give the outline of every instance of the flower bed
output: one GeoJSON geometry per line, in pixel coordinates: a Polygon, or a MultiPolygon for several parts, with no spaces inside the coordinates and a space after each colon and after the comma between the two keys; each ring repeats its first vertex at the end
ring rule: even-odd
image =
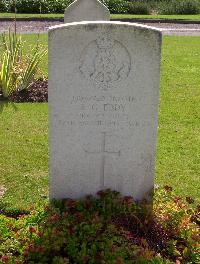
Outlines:
{"type": "Polygon", "coordinates": [[[82,200],[73,200],[67,199],[60,201],[56,201],[51,205],[46,205],[46,207],[37,207],[27,215],[19,215],[12,218],[2,214],[0,218],[1,223],[0,227],[2,235],[0,239],[0,258],[2,263],[117,263],[161,263],[199,263],[200,259],[199,251],[200,241],[199,229],[200,219],[200,207],[194,208],[193,199],[188,196],[185,200],[174,195],[170,186],[164,186],[166,187],[155,191],[153,206],[145,200],[139,203],[135,202],[132,197],[123,197],[118,192],[107,190],[99,192],[96,197],[88,196],[82,200]]]}

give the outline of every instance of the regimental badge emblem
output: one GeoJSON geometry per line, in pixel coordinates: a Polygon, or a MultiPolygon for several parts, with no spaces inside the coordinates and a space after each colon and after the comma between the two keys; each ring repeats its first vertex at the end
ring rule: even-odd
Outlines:
{"type": "Polygon", "coordinates": [[[83,49],[82,54],[80,60],[80,64],[79,68],[81,75],[88,80],[93,83],[93,85],[99,89],[104,90],[108,90],[115,87],[116,82],[119,82],[127,78],[130,72],[131,68],[131,60],[130,55],[127,49],[123,44],[116,40],[114,40],[109,37],[105,35],[91,42],[83,49]]]}

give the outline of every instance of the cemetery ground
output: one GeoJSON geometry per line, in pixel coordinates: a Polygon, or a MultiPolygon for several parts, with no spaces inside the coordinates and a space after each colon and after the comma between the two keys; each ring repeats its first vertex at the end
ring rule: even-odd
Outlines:
{"type": "MultiPolygon", "coordinates": [[[[200,159],[199,155],[200,135],[199,119],[200,97],[200,76],[199,72],[200,66],[199,55],[200,57],[199,37],[164,37],[163,42],[162,62],[161,89],[159,121],[159,136],[157,150],[157,184],[168,184],[174,186],[178,195],[191,195],[196,198],[199,198],[199,169],[200,159]]],[[[4,201],[9,204],[9,208],[16,208],[27,209],[32,200],[34,202],[41,200],[43,195],[42,191],[47,189],[48,162],[47,133],[48,125],[47,108],[47,104],[23,104],[5,103],[1,102],[1,144],[3,144],[1,150],[1,182],[3,181],[7,190],[4,197],[4,201]],[[38,185],[38,180],[43,183],[38,185]],[[18,190],[17,194],[14,189],[18,190]]],[[[28,52],[37,39],[37,35],[22,35],[26,43],[25,48],[28,52]]],[[[41,71],[47,76],[47,57],[43,57],[41,64],[41,71]]],[[[47,35],[41,33],[40,38],[40,42],[42,46],[47,46],[47,35]]]]}
{"type": "MultiPolygon", "coordinates": [[[[200,98],[200,63],[199,59],[200,53],[200,37],[168,37],[164,36],[163,41],[159,119],[156,173],[156,184],[161,186],[168,185],[161,193],[156,193],[154,200],[159,219],[166,223],[166,227],[180,232],[180,237],[176,236],[178,243],[173,239],[167,248],[171,253],[164,250],[168,236],[162,228],[151,223],[151,234],[148,232],[144,234],[139,229],[134,231],[148,241],[157,233],[157,237],[151,246],[142,240],[137,242],[138,237],[131,237],[132,233],[128,229],[122,236],[110,222],[113,214],[121,210],[127,215],[131,212],[140,211],[130,198],[120,198],[114,193],[100,193],[100,200],[86,200],[87,205],[66,200],[65,205],[61,204],[57,205],[62,213],[58,209],[46,208],[45,213],[42,207],[47,204],[48,199],[48,103],[24,103],[0,102],[0,144],[1,148],[0,163],[0,189],[2,218],[3,222],[1,229],[4,235],[1,249],[6,255],[1,259],[2,263],[18,263],[16,262],[8,262],[12,255],[21,263],[49,263],[49,257],[53,258],[51,263],[88,263],[88,255],[97,257],[96,262],[103,256],[96,256],[96,251],[102,251],[107,262],[108,263],[198,263],[198,230],[189,222],[192,208],[188,209],[188,205],[184,207],[178,196],[183,196],[183,203],[192,203],[191,195],[195,200],[196,205],[199,201],[199,195],[200,183],[199,179],[200,163],[199,147],[200,143],[200,127],[199,120],[200,98]],[[85,233],[77,235],[72,226],[81,224],[89,221],[90,232],[85,229],[85,233]],[[64,237],[71,241],[70,247],[65,250],[69,253],[68,257],[59,255],[60,249],[65,244],[64,237]],[[143,256],[141,261],[138,257],[138,262],[123,262],[126,256],[133,254],[143,256]],[[155,262],[150,262],[154,255],[154,250],[161,253],[164,257],[168,258],[173,262],[163,261],[157,256],[155,262]],[[18,219],[4,217],[3,215],[12,215],[16,217],[32,210],[32,214],[18,219]],[[107,226],[106,233],[102,234],[98,233],[102,221],[107,226]],[[107,252],[97,248],[100,244],[98,238],[105,246],[107,252]],[[113,247],[115,239],[122,242],[117,249],[113,247]],[[71,211],[73,216],[66,223],[64,219],[71,211]],[[59,233],[59,229],[62,225],[66,227],[65,233],[59,233]],[[134,240],[138,247],[133,249],[129,242],[134,240]],[[189,237],[187,244],[182,244],[183,237],[189,237]],[[87,239],[93,240],[94,247],[90,247],[87,239]],[[171,191],[170,185],[174,190],[174,196],[169,198],[171,191]],[[38,223],[47,219],[45,227],[38,223]],[[49,232],[40,234],[39,232],[45,229],[49,232]],[[193,230],[193,240],[191,240],[191,230],[193,230]],[[20,262],[24,257],[27,262],[20,262]],[[97,241],[94,236],[98,232],[97,241]],[[182,220],[183,213],[187,213],[182,220]],[[19,249],[20,243],[24,245],[19,249]],[[103,212],[98,208],[104,208],[103,212]],[[110,200],[111,196],[116,198],[110,200]],[[111,257],[109,251],[113,252],[111,257]],[[87,215],[88,210],[91,216],[87,215]],[[77,252],[78,245],[80,250],[77,252]],[[183,226],[187,226],[187,230],[183,226]]],[[[37,39],[37,35],[22,35],[26,42],[25,48],[28,52],[37,39]]],[[[126,227],[130,219],[118,217],[116,223],[126,227]]],[[[44,57],[41,66],[45,76],[47,74],[47,57],[44,57]]],[[[47,35],[40,34],[40,44],[47,47],[47,35]]],[[[192,212],[194,222],[199,223],[199,216],[192,212]]],[[[146,223],[140,223],[143,229],[146,223]]]]}

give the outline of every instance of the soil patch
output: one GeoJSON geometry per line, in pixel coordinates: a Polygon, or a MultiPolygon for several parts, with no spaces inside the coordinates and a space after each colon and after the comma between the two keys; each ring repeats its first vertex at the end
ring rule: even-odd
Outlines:
{"type": "Polygon", "coordinates": [[[10,101],[19,103],[20,102],[48,102],[48,81],[46,80],[38,80],[31,84],[30,86],[27,90],[23,90],[14,92],[9,98],[10,101]]]}

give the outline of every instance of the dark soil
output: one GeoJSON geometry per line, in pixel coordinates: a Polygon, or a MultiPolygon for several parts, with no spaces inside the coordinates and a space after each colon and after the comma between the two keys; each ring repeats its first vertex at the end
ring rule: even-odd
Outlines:
{"type": "Polygon", "coordinates": [[[143,238],[145,238],[148,243],[150,248],[156,252],[160,252],[165,258],[165,248],[167,244],[168,241],[173,238],[172,233],[169,232],[169,230],[166,230],[159,224],[154,220],[153,219],[147,223],[143,223],[141,219],[126,215],[126,216],[121,215],[121,216],[115,218],[113,221],[119,228],[123,226],[123,230],[126,230],[130,233],[126,233],[125,236],[128,240],[132,240],[133,244],[140,245],[142,237],[143,238]]]}
{"type": "Polygon", "coordinates": [[[12,94],[9,98],[10,101],[19,103],[20,102],[48,102],[48,81],[46,80],[37,80],[26,90],[17,91],[12,94]]]}

